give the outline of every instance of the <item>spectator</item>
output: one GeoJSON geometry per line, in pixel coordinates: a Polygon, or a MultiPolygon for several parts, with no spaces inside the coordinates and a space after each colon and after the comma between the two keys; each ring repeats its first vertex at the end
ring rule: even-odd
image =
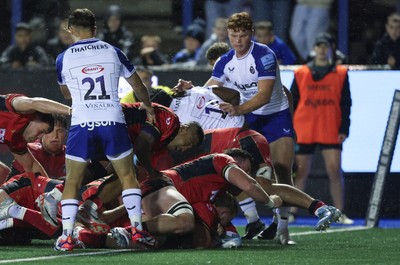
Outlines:
{"type": "Polygon", "coordinates": [[[243,2],[245,1],[237,0],[206,0],[205,3],[205,10],[207,26],[206,31],[206,36],[208,37],[212,34],[214,25],[216,20],[221,17],[228,17],[237,12],[241,12],[243,8],[243,2]]]}
{"type": "Polygon", "coordinates": [[[66,20],[62,20],[60,23],[57,34],[57,36],[51,39],[47,42],[46,51],[48,56],[51,61],[55,64],[55,60],[57,56],[69,47],[74,42],[70,33],[67,31],[68,25],[66,20]]]}
{"type": "Polygon", "coordinates": [[[386,64],[390,65],[391,69],[400,69],[400,13],[393,13],[387,17],[387,21],[386,28],[386,32],[382,38],[378,41],[374,49],[371,61],[372,64],[386,64]]]}
{"type": "Polygon", "coordinates": [[[169,62],[166,55],[161,53],[159,50],[160,49],[161,41],[162,43],[160,36],[156,35],[144,35],[141,39],[141,45],[140,57],[135,60],[134,63],[136,65],[141,65],[145,66],[154,65],[159,65],[168,64],[169,62]]]}
{"type": "Polygon", "coordinates": [[[193,62],[194,65],[198,59],[200,54],[201,46],[204,41],[205,37],[205,33],[202,27],[196,24],[193,24],[189,26],[184,38],[184,48],[175,55],[172,60],[172,63],[182,63],[193,62]]]}
{"type": "Polygon", "coordinates": [[[28,69],[30,70],[39,68],[43,66],[49,65],[49,61],[47,56],[43,48],[39,46],[33,45],[31,35],[32,31],[29,25],[25,23],[18,23],[16,27],[15,37],[15,44],[8,47],[2,54],[0,61],[1,65],[3,69],[9,69],[13,70],[28,69]]]}
{"type": "Polygon", "coordinates": [[[286,44],[288,41],[288,35],[290,23],[290,19],[292,8],[292,0],[251,0],[252,4],[252,16],[255,22],[258,22],[267,20],[272,22],[275,35],[282,39],[286,44]]]}
{"type": "MultiPolygon", "coordinates": [[[[344,207],[344,188],[343,173],[341,167],[341,161],[342,145],[349,135],[350,119],[350,111],[352,103],[349,85],[349,80],[347,70],[344,66],[336,66],[332,61],[330,57],[332,47],[329,39],[325,36],[319,36],[315,41],[314,48],[316,55],[313,61],[295,70],[295,78],[291,90],[293,99],[294,111],[293,120],[294,126],[297,136],[296,153],[295,158],[297,166],[297,172],[295,180],[295,186],[303,191],[311,168],[313,155],[316,148],[320,148],[325,164],[330,184],[330,193],[335,207],[342,211],[344,207]]],[[[338,221],[343,224],[351,224],[355,222],[344,215],[338,221]]]]}
{"type": "Polygon", "coordinates": [[[225,18],[218,18],[215,22],[213,30],[213,34],[202,44],[200,53],[199,58],[198,62],[197,60],[197,65],[207,65],[208,61],[206,57],[206,54],[209,48],[214,44],[218,42],[230,43],[229,42],[227,31],[227,19],[225,18]]]}
{"type": "Polygon", "coordinates": [[[291,50],[279,37],[274,34],[273,29],[273,24],[269,21],[261,21],[255,24],[255,40],[260,43],[267,45],[272,49],[275,54],[280,65],[292,65],[296,63],[297,59],[293,52],[291,50]]]}
{"type": "Polygon", "coordinates": [[[110,5],[107,12],[104,22],[104,26],[103,31],[98,34],[98,38],[122,50],[126,54],[128,58],[132,58],[132,49],[134,42],[133,33],[127,30],[123,23],[124,23],[123,16],[121,8],[117,5],[110,5]]]}
{"type": "Polygon", "coordinates": [[[215,63],[221,55],[222,55],[226,53],[230,50],[230,48],[228,44],[223,42],[217,42],[219,43],[215,43],[210,47],[209,47],[207,51],[206,56],[208,63],[211,67],[213,67],[215,63]]]}
{"type": "MultiPolygon", "coordinates": [[[[328,39],[333,51],[335,51],[336,52],[332,54],[332,61],[336,63],[336,65],[345,64],[349,63],[348,62],[346,55],[341,52],[341,51],[337,49],[337,45],[336,40],[334,37],[329,34],[325,32],[322,32],[317,35],[317,39],[325,38],[328,39]]],[[[310,62],[313,61],[316,55],[315,49],[313,49],[309,54],[306,60],[306,62],[310,62]]]]}
{"type": "Polygon", "coordinates": [[[329,11],[333,0],[297,0],[297,3],[294,9],[291,25],[290,34],[291,39],[293,42],[299,55],[301,60],[305,60],[310,50],[314,49],[313,48],[314,41],[318,33],[322,32],[326,32],[328,28],[330,20],[329,11]]]}

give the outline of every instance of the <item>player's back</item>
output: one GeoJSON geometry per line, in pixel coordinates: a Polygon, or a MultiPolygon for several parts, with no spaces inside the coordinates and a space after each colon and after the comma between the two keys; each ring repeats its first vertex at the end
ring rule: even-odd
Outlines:
{"type": "Polygon", "coordinates": [[[191,121],[196,121],[202,126],[203,130],[219,128],[231,128],[242,127],[244,123],[244,116],[230,116],[219,108],[219,103],[224,101],[211,91],[206,88],[200,87],[194,87],[186,92],[185,96],[174,98],[172,101],[170,107],[178,116],[182,123],[187,123],[191,121]]]}
{"type": "Polygon", "coordinates": [[[161,171],[171,179],[179,192],[187,199],[190,204],[201,201],[205,202],[212,201],[219,190],[224,189],[232,188],[232,185],[225,179],[225,175],[227,168],[235,164],[233,158],[224,154],[213,154],[211,155],[203,156],[197,159],[177,166],[169,170],[161,171]]]}
{"type": "Polygon", "coordinates": [[[133,74],[135,69],[122,52],[118,49],[107,43],[94,38],[79,41],[72,45],[64,52],[58,56],[56,62],[58,77],[58,83],[61,85],[66,85],[71,93],[73,112],[71,124],[73,125],[83,123],[99,121],[106,122],[115,122],[124,123],[121,107],[119,103],[118,92],[118,82],[120,76],[127,78],[133,74]]]}

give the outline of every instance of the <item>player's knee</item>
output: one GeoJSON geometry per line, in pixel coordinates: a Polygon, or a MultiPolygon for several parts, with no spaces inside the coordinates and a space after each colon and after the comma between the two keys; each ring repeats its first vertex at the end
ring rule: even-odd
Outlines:
{"type": "Polygon", "coordinates": [[[167,212],[167,213],[172,215],[176,217],[176,226],[177,228],[175,232],[177,234],[181,234],[188,233],[193,231],[195,226],[195,220],[192,207],[191,207],[189,203],[184,201],[180,201],[173,205],[167,212]]]}
{"type": "Polygon", "coordinates": [[[177,221],[179,224],[179,229],[175,232],[178,234],[184,234],[193,232],[195,227],[195,223],[194,216],[193,214],[186,213],[178,216],[177,217],[177,221]]]}

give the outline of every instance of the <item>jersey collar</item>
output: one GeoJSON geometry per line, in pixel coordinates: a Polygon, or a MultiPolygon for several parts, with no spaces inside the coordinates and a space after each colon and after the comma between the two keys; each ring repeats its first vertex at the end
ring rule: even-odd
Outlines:
{"type": "Polygon", "coordinates": [[[70,46],[71,47],[78,45],[84,44],[88,44],[93,43],[99,41],[99,39],[95,38],[88,38],[90,39],[86,39],[80,40],[70,46]]]}
{"type": "Polygon", "coordinates": [[[246,58],[252,51],[254,47],[254,41],[251,41],[251,45],[248,51],[244,56],[239,58],[236,56],[236,52],[235,51],[235,55],[237,59],[237,60],[241,60],[246,58]]]}

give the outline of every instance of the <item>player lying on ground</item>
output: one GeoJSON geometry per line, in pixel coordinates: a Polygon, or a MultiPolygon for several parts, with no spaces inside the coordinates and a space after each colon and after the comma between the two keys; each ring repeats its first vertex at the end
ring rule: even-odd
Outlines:
{"type": "MultiPolygon", "coordinates": [[[[171,248],[190,248],[237,247],[241,245],[241,240],[235,228],[230,222],[237,213],[238,208],[237,203],[232,195],[225,193],[216,197],[214,203],[201,202],[189,205],[175,189],[170,181],[166,180],[164,188],[150,192],[151,198],[160,197],[152,207],[153,214],[160,211],[161,208],[167,208],[168,212],[150,218],[145,215],[143,224],[149,232],[153,233],[157,240],[155,244],[151,246],[131,241],[131,226],[123,227],[111,228],[111,234],[102,233],[98,233],[88,228],[76,228],[76,238],[90,248],[102,248],[106,247],[115,248],[171,248]],[[170,221],[174,219],[185,227],[184,219],[190,219],[194,218],[194,225],[192,230],[184,233],[175,230],[174,232],[167,232],[170,221]],[[170,208],[164,207],[169,205],[172,200],[177,200],[181,202],[175,204],[170,208]]],[[[106,211],[100,214],[101,218],[111,221],[117,217],[121,207],[115,208],[117,209],[106,211]]],[[[156,184],[153,188],[157,188],[156,184]]]]}
{"type": "MultiPolygon", "coordinates": [[[[0,206],[0,230],[12,227],[32,229],[34,227],[42,232],[49,238],[57,238],[60,234],[60,223],[56,227],[49,225],[42,217],[36,205],[40,203],[40,196],[46,190],[50,189],[56,185],[60,187],[62,182],[30,173],[25,173],[12,178],[1,187],[0,194],[2,202],[0,206]]],[[[169,209],[166,214],[150,218],[143,224],[147,229],[159,235],[185,234],[187,219],[192,220],[194,215],[192,209],[185,199],[176,191],[170,180],[167,186],[159,190],[159,181],[154,180],[146,184],[147,190],[144,190],[144,197],[151,193],[145,200],[152,209],[152,215],[163,205],[169,209]],[[168,231],[168,225],[170,221],[178,223],[178,230],[168,231]],[[162,198],[155,203],[150,203],[156,196],[162,198]],[[183,230],[179,230],[179,226],[183,227],[183,230]],[[152,191],[148,188],[157,190],[152,191]]],[[[186,235],[182,241],[187,242],[187,238],[198,239],[186,247],[211,247],[218,243],[227,246],[237,246],[240,242],[237,237],[233,237],[235,230],[229,229],[231,242],[222,236],[221,230],[217,238],[217,229],[219,222],[226,227],[237,212],[236,202],[228,198],[223,199],[221,195],[219,200],[215,202],[216,209],[210,204],[204,205],[200,203],[195,205],[196,224],[193,230],[196,231],[196,236],[186,235]],[[219,242],[213,241],[215,235],[219,242]]],[[[112,239],[106,246],[105,239],[110,227],[117,226],[128,226],[130,222],[122,204],[111,211],[106,211],[101,214],[102,218],[107,220],[108,224],[100,221],[89,223],[83,218],[78,217],[79,223],[74,231],[74,239],[82,239],[90,247],[116,246],[112,239]]],[[[82,200],[97,192],[101,184],[108,179],[103,178],[87,185],[82,195],[82,200]]],[[[146,242],[153,242],[153,247],[157,241],[150,239],[146,242]]],[[[115,203],[120,204],[120,200],[115,203]]]]}
{"type": "MultiPolygon", "coordinates": [[[[212,196],[216,194],[218,190],[233,186],[228,184],[224,178],[220,167],[227,166],[234,161],[227,159],[227,155],[219,154],[215,154],[202,157],[198,159],[178,166],[169,170],[162,171],[162,173],[172,179],[176,188],[191,204],[200,201],[210,200],[212,196]]],[[[317,215],[320,219],[316,227],[319,231],[327,228],[331,222],[336,221],[340,214],[336,209],[326,205],[322,202],[314,199],[304,194],[300,191],[294,190],[300,195],[306,198],[299,200],[292,200],[289,195],[292,187],[286,185],[282,185],[275,189],[282,193],[288,201],[291,204],[309,209],[311,213],[317,215]]],[[[239,167],[244,168],[250,172],[251,168],[251,156],[247,153],[239,149],[235,149],[230,153],[237,163],[239,167]]],[[[89,216],[95,216],[97,212],[93,211],[87,214],[89,216]]],[[[240,185],[235,183],[238,187],[240,185]]],[[[245,174],[242,170],[241,172],[245,174]]]]}
{"type": "MultiPolygon", "coordinates": [[[[161,161],[165,164],[168,160],[171,166],[175,165],[202,155],[209,154],[217,152],[221,153],[230,148],[239,148],[248,151],[253,157],[255,162],[255,166],[252,173],[263,186],[267,193],[280,195],[287,204],[292,204],[302,208],[308,209],[312,204],[316,200],[303,192],[289,185],[275,183],[276,177],[271,160],[268,143],[264,136],[255,131],[237,128],[227,128],[225,129],[205,130],[205,138],[202,145],[197,149],[192,149],[185,152],[175,152],[168,154],[163,154],[159,156],[153,157],[153,163],[157,163],[157,161],[161,161]]],[[[250,239],[258,235],[266,227],[259,218],[255,207],[255,203],[252,199],[240,196],[240,205],[249,223],[246,227],[245,239],[250,239]]],[[[278,242],[285,245],[291,243],[288,233],[288,225],[286,216],[279,216],[273,220],[275,221],[270,228],[260,235],[260,239],[273,239],[275,236],[278,242]]],[[[334,212],[334,207],[330,209],[334,212]]],[[[310,213],[315,214],[312,210],[310,213]]],[[[321,228],[315,227],[319,230],[321,228]]]]}

